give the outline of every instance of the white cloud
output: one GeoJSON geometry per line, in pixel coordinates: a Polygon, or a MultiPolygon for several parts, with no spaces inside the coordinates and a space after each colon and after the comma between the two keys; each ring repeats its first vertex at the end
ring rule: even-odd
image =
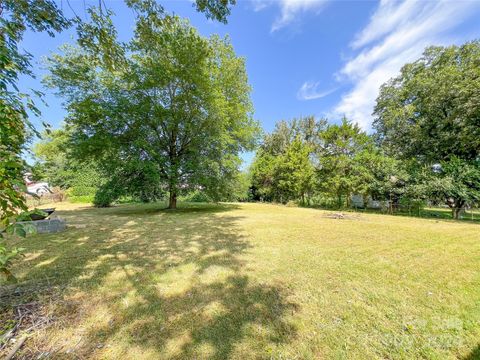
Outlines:
{"type": "Polygon", "coordinates": [[[388,80],[398,74],[401,67],[406,63],[411,62],[420,57],[426,46],[433,45],[448,45],[452,38],[449,34],[453,28],[461,23],[470,15],[474,9],[480,10],[479,3],[464,1],[420,1],[406,0],[402,2],[394,1],[382,1],[372,16],[368,25],[357,34],[351,45],[355,49],[359,50],[357,55],[348,61],[340,71],[337,78],[352,82],[352,89],[344,95],[333,111],[338,116],[344,115],[357,122],[365,129],[370,129],[373,109],[380,86],[388,80]]]}
{"type": "Polygon", "coordinates": [[[299,20],[302,14],[309,12],[319,13],[328,1],[329,0],[251,0],[254,11],[260,11],[269,6],[275,5],[279,7],[280,13],[272,25],[271,32],[274,32],[299,20]]]}
{"type": "Polygon", "coordinates": [[[272,1],[266,0],[251,0],[251,4],[253,5],[253,10],[256,12],[260,11],[264,9],[270,5],[272,1]]]}
{"type": "Polygon", "coordinates": [[[297,98],[300,100],[310,100],[322,98],[332,93],[337,90],[337,88],[321,91],[318,89],[319,85],[319,82],[307,81],[302,85],[297,94],[297,98]]]}
{"type": "Polygon", "coordinates": [[[417,4],[415,0],[407,0],[399,4],[398,1],[386,0],[381,0],[379,7],[372,17],[370,23],[361,32],[357,34],[351,45],[354,48],[358,48],[380,38],[392,30],[397,26],[408,21],[410,14],[417,4]]]}

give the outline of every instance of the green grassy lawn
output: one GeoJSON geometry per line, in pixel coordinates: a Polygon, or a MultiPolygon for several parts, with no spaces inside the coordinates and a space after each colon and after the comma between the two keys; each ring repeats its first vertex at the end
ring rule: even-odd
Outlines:
{"type": "Polygon", "coordinates": [[[27,257],[14,268],[20,283],[15,287],[3,285],[0,289],[3,325],[13,315],[12,306],[24,302],[38,302],[51,317],[51,324],[33,332],[19,354],[26,357],[46,353],[53,358],[144,359],[454,359],[479,359],[480,353],[480,224],[371,214],[350,214],[347,219],[330,219],[327,211],[259,204],[187,205],[176,211],[161,210],[162,204],[123,205],[107,209],[96,209],[77,204],[57,204],[58,215],[67,219],[70,228],[62,234],[36,235],[16,242],[28,248],[27,257]]]}

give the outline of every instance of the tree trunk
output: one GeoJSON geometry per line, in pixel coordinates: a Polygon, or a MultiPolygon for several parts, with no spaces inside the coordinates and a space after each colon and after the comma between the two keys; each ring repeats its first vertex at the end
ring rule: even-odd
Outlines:
{"type": "Polygon", "coordinates": [[[457,220],[459,219],[459,215],[462,209],[461,207],[455,207],[453,210],[453,217],[456,221],[457,220]]]}
{"type": "Polygon", "coordinates": [[[465,201],[461,200],[455,200],[454,204],[452,208],[452,215],[453,219],[458,220],[459,218],[460,213],[465,204],[465,201]]]}
{"type": "Polygon", "coordinates": [[[177,205],[177,193],[175,188],[171,188],[170,190],[169,203],[168,209],[176,209],[177,205]]]}

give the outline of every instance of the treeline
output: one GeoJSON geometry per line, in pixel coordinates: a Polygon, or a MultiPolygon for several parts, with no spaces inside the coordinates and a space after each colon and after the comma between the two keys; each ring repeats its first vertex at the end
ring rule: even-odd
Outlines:
{"type": "Polygon", "coordinates": [[[400,75],[382,86],[375,107],[372,133],[368,134],[345,118],[338,124],[330,124],[324,119],[310,117],[278,122],[272,133],[265,135],[251,167],[251,199],[285,203],[293,201],[303,204],[316,204],[325,206],[346,207],[351,206],[352,195],[362,199],[362,205],[367,204],[369,199],[380,200],[389,211],[404,208],[418,208],[427,204],[445,204],[450,207],[454,218],[458,218],[460,211],[466,207],[478,205],[480,198],[480,41],[472,41],[461,46],[427,48],[420,60],[402,67],[400,75]]]}
{"type": "Polygon", "coordinates": [[[370,197],[385,199],[397,199],[408,190],[409,180],[401,162],[386,155],[384,151],[375,144],[374,138],[361,130],[359,126],[345,119],[339,124],[330,124],[324,119],[317,120],[312,116],[277,123],[273,132],[265,136],[250,169],[252,183],[251,192],[253,200],[280,202],[298,201],[305,205],[318,204],[338,207],[349,206],[352,195],[357,194],[366,199],[370,197]]]}
{"type": "Polygon", "coordinates": [[[123,53],[123,70],[106,68],[89,73],[84,67],[87,61],[100,61],[85,49],[66,52],[51,59],[49,84],[68,95],[69,116],[66,128],[50,134],[35,150],[40,160],[35,171],[53,183],[65,188],[75,197],[94,193],[96,205],[105,206],[124,197],[134,200],[153,201],[170,196],[170,205],[175,204],[177,194],[187,200],[206,201],[247,200],[335,207],[365,206],[373,200],[390,212],[406,209],[415,210],[429,204],[450,206],[454,218],[458,218],[462,209],[478,205],[480,198],[480,41],[475,41],[459,46],[427,48],[420,59],[403,67],[400,74],[382,86],[374,109],[372,131],[366,132],[353,122],[345,118],[336,123],[311,116],[277,123],[271,133],[265,134],[259,143],[254,160],[246,174],[239,172],[238,151],[252,148],[257,137],[256,123],[250,117],[249,89],[242,59],[236,58],[228,42],[216,38],[202,39],[185,23],[173,19],[164,27],[159,27],[135,48],[150,61],[144,63],[123,53]],[[176,48],[179,42],[198,45],[198,55],[207,62],[202,76],[194,71],[202,67],[176,48]],[[164,74],[151,69],[152,63],[168,69],[172,56],[184,63],[183,71],[164,74]],[[153,44],[160,43],[172,52],[152,58],[146,40],[153,44]],[[105,100],[91,93],[87,83],[101,88],[105,100]],[[182,79],[183,89],[176,88],[177,93],[171,91],[178,78],[182,79]],[[206,96],[209,92],[220,94],[218,98],[206,96]],[[219,66],[213,73],[209,63],[219,66]],[[228,96],[219,92],[228,89],[228,96]],[[225,77],[234,68],[233,75],[225,77]],[[197,113],[191,109],[204,109],[197,113]]]}

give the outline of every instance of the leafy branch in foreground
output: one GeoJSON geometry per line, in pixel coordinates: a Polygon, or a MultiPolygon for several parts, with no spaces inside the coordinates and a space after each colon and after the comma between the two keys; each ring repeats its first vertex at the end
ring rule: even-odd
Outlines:
{"type": "MultiPolygon", "coordinates": [[[[26,236],[28,230],[22,225],[17,223],[17,211],[27,211],[25,199],[21,192],[25,187],[22,177],[22,173],[25,164],[21,157],[22,152],[31,137],[36,131],[28,117],[28,112],[39,116],[39,111],[35,105],[31,94],[20,91],[18,87],[18,80],[20,75],[35,76],[31,70],[31,54],[20,50],[19,45],[27,28],[36,32],[46,32],[52,36],[70,24],[52,0],[2,0],[0,4],[0,235],[3,239],[3,232],[26,236]]],[[[9,279],[14,278],[9,269],[14,258],[18,257],[23,249],[17,248],[9,249],[3,241],[0,245],[0,271],[9,279]]],[[[34,91],[32,95],[41,96],[38,91],[34,91]]]]}
{"type": "Polygon", "coordinates": [[[5,235],[14,236],[25,238],[28,234],[32,234],[36,232],[36,229],[33,225],[20,223],[26,221],[30,221],[33,214],[44,216],[48,215],[44,211],[37,209],[29,211],[24,211],[18,215],[4,216],[0,222],[0,273],[4,275],[8,281],[15,281],[16,279],[10,270],[13,260],[23,255],[25,248],[18,247],[8,248],[5,240],[5,235]]]}

